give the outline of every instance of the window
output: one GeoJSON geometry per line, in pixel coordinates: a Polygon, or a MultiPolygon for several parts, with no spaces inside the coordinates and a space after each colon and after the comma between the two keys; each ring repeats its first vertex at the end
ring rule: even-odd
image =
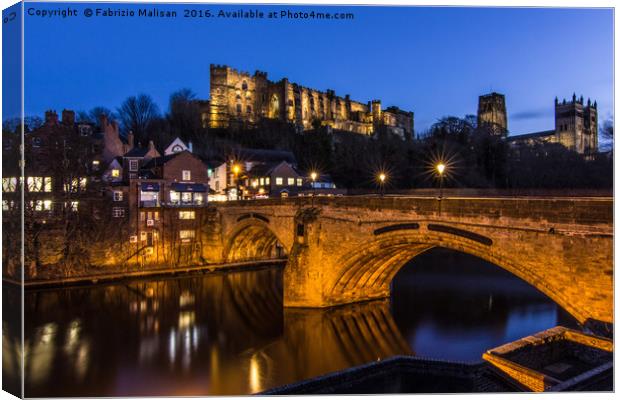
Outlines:
{"type": "Polygon", "coordinates": [[[123,199],[123,192],[121,191],[114,191],[113,194],[113,200],[116,201],[122,201],[123,199]]]}
{"type": "Polygon", "coordinates": [[[129,163],[129,170],[132,171],[137,171],[138,169],[139,164],[138,160],[130,160],[129,163]]]}
{"type": "Polygon", "coordinates": [[[88,178],[74,178],[69,182],[64,184],[64,191],[67,192],[75,193],[79,191],[83,191],[86,189],[87,179],[88,178]]]}
{"type": "Polygon", "coordinates": [[[99,170],[100,162],[98,160],[94,160],[92,163],[92,169],[93,171],[97,171],[99,170]]]}
{"type": "Polygon", "coordinates": [[[146,217],[146,213],[144,212],[140,212],[140,221],[145,221],[146,217]]]}
{"type": "Polygon", "coordinates": [[[189,170],[183,170],[182,173],[182,180],[188,181],[191,180],[191,171],[189,170]]]}
{"type": "Polygon", "coordinates": [[[52,202],[51,200],[37,200],[35,201],[31,201],[30,204],[32,208],[36,211],[49,211],[51,210],[52,202]]]}
{"type": "Polygon", "coordinates": [[[8,178],[2,178],[2,186],[3,192],[14,192],[16,189],[17,182],[17,178],[15,177],[10,177],[8,178]]]}
{"type": "Polygon", "coordinates": [[[266,177],[265,179],[265,183],[266,185],[270,185],[270,177],[266,177]]]}
{"type": "Polygon", "coordinates": [[[260,186],[264,186],[265,182],[264,178],[260,178],[259,182],[260,186]]]}
{"type": "Polygon", "coordinates": [[[242,86],[242,90],[244,90],[244,91],[248,89],[248,86],[246,81],[243,81],[242,86]]]}
{"type": "MultiPolygon", "coordinates": [[[[125,213],[125,209],[121,207],[113,207],[112,212],[112,216],[116,218],[123,217],[124,217],[125,213]]],[[[141,213],[141,217],[142,217],[144,213],[141,213]]]]}
{"type": "Polygon", "coordinates": [[[179,234],[180,239],[190,239],[195,237],[195,231],[193,230],[181,230],[180,229],[179,234]]]}
{"type": "Polygon", "coordinates": [[[112,169],[111,172],[111,176],[115,178],[119,177],[120,175],[120,170],[118,169],[112,169]]]}
{"type": "Polygon", "coordinates": [[[283,178],[281,177],[276,177],[276,185],[283,185],[283,178]]]}
{"type": "Polygon", "coordinates": [[[34,139],[33,137],[32,146],[35,147],[40,147],[42,145],[42,141],[41,138],[37,137],[35,137],[34,139]]]}
{"type": "Polygon", "coordinates": [[[203,194],[201,193],[194,193],[194,204],[198,205],[202,205],[203,203],[203,194]]]}
{"type": "Polygon", "coordinates": [[[170,194],[170,201],[173,203],[177,203],[180,201],[180,197],[179,192],[173,191],[171,189],[170,194]]]}
{"type": "Polygon", "coordinates": [[[43,177],[27,177],[27,187],[29,192],[39,192],[43,191],[43,177]]]}
{"type": "Polygon", "coordinates": [[[78,201],[71,201],[69,207],[70,211],[75,212],[79,211],[78,210],[79,201],[78,203],[78,201]]]}
{"type": "Polygon", "coordinates": [[[250,105],[249,104],[246,108],[246,110],[248,114],[252,112],[252,109],[250,105]]]}
{"type": "Polygon", "coordinates": [[[179,219],[190,220],[196,219],[195,218],[195,211],[179,211],[179,219]]]}
{"type": "Polygon", "coordinates": [[[290,177],[288,178],[287,179],[287,185],[289,186],[293,186],[295,183],[295,178],[290,177]]]}
{"type": "Polygon", "coordinates": [[[297,186],[302,186],[303,182],[302,178],[297,178],[297,186]]]}
{"type": "Polygon", "coordinates": [[[236,106],[237,112],[238,113],[240,114],[242,111],[242,109],[241,104],[237,104],[236,106]]]}
{"type": "Polygon", "coordinates": [[[3,200],[2,203],[2,207],[3,211],[7,211],[11,210],[14,206],[14,201],[10,200],[12,201],[7,200],[3,200]]]}

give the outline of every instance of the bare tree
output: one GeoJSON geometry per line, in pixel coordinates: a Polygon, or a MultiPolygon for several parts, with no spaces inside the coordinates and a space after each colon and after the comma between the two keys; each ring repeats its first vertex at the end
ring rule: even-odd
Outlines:
{"type": "Polygon", "coordinates": [[[143,141],[147,136],[147,132],[150,125],[153,121],[159,117],[159,109],[150,96],[145,94],[140,94],[137,96],[132,96],[126,99],[117,110],[117,113],[123,129],[126,133],[132,131],[135,136],[139,141],[143,141]]]}

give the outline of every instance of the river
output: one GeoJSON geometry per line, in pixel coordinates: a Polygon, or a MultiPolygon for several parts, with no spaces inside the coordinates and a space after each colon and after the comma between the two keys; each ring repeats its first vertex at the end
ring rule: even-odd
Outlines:
{"type": "MultiPolygon", "coordinates": [[[[549,299],[522,281],[497,267],[476,258],[442,249],[435,249],[417,257],[402,269],[393,281],[392,297],[388,299],[322,310],[284,309],[282,303],[282,271],[276,267],[240,272],[219,273],[154,280],[142,280],[90,287],[29,291],[25,295],[25,313],[26,397],[79,396],[174,396],[248,394],[399,354],[447,360],[478,361],[485,350],[559,324],[575,326],[574,320],[549,299]]],[[[4,381],[15,379],[17,333],[3,323],[4,381]]],[[[18,303],[19,291],[5,285],[4,290],[18,303]]]]}

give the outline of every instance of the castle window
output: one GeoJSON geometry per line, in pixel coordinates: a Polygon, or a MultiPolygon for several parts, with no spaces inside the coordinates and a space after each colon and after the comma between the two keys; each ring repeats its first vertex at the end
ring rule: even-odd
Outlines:
{"type": "Polygon", "coordinates": [[[241,97],[238,93],[236,97],[237,100],[241,100],[241,97]]]}
{"type": "Polygon", "coordinates": [[[241,113],[242,112],[242,108],[241,104],[238,104],[236,105],[237,113],[241,113]]]}
{"type": "Polygon", "coordinates": [[[248,91],[248,86],[246,81],[243,81],[242,86],[242,90],[246,91],[247,89],[248,91]]]}
{"type": "Polygon", "coordinates": [[[293,101],[289,99],[288,102],[288,106],[291,107],[294,105],[293,101]]]}
{"type": "Polygon", "coordinates": [[[250,105],[248,105],[247,108],[247,113],[251,113],[252,111],[252,109],[250,105]]]}

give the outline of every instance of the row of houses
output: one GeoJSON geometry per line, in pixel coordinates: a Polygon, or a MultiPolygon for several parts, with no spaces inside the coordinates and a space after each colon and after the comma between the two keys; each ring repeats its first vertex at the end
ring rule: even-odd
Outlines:
{"type": "Polygon", "coordinates": [[[42,126],[24,135],[24,178],[20,178],[19,161],[19,135],[3,135],[3,213],[18,211],[21,200],[20,184],[24,184],[24,212],[27,218],[49,228],[67,221],[72,216],[82,216],[81,223],[86,223],[92,216],[125,228],[135,252],[156,248],[156,243],[168,237],[177,239],[181,244],[201,241],[199,229],[208,203],[215,201],[244,200],[305,195],[340,193],[328,176],[317,176],[312,181],[307,173],[298,169],[294,154],[285,151],[241,149],[214,159],[205,159],[194,152],[193,145],[177,138],[160,151],[152,141],[145,147],[137,146],[131,133],[125,137],[120,134],[118,124],[103,116],[98,124],[77,122],[73,111],[63,110],[61,120],[53,110],[47,112],[42,126]]]}

